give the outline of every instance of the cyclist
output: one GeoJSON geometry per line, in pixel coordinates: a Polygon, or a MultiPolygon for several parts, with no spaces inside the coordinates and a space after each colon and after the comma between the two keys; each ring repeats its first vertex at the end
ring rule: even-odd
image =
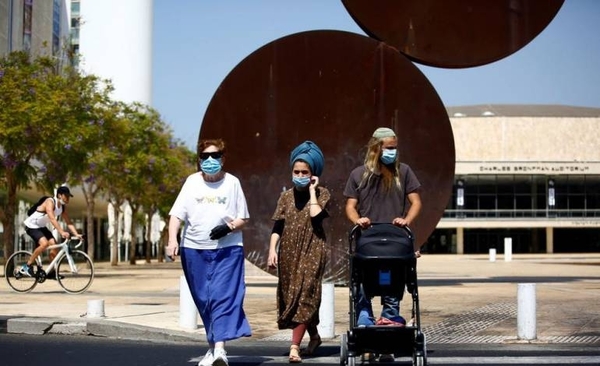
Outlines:
{"type": "MultiPolygon", "coordinates": [[[[24,275],[34,277],[33,266],[36,258],[49,246],[57,244],[56,240],[47,226],[49,222],[58,232],[61,238],[67,239],[70,237],[70,233],[64,230],[58,222],[58,217],[61,217],[66,224],[68,229],[77,237],[82,237],[77,232],[67,213],[66,207],[72,195],[68,186],[62,186],[57,189],[56,197],[49,197],[42,203],[37,208],[24,222],[26,232],[33,240],[37,246],[28,261],[19,268],[19,272],[24,275]]],[[[57,254],[59,249],[55,249],[50,250],[49,257],[51,262],[57,254]]],[[[51,273],[47,273],[47,278],[56,278],[51,273]]]]}

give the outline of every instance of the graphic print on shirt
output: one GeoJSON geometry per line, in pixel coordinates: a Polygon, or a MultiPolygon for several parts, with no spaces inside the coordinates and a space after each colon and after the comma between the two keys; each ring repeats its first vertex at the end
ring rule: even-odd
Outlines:
{"type": "Polygon", "coordinates": [[[227,203],[227,197],[221,196],[204,196],[195,199],[198,204],[217,204],[226,205],[227,203]]]}

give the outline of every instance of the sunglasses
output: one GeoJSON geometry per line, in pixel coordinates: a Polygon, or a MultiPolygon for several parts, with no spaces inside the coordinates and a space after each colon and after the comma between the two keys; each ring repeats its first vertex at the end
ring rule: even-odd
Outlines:
{"type": "Polygon", "coordinates": [[[215,159],[218,159],[222,157],[224,153],[220,152],[203,152],[199,154],[201,160],[205,160],[211,157],[215,159]]]}

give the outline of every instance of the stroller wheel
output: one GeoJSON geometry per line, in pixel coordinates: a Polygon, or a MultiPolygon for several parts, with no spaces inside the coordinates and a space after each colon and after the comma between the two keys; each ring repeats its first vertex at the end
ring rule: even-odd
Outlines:
{"type": "Polygon", "coordinates": [[[427,364],[426,335],[420,332],[417,334],[415,346],[413,353],[413,366],[426,366],[427,364]]]}
{"type": "Polygon", "coordinates": [[[413,351],[413,366],[426,366],[427,364],[426,336],[423,332],[418,332],[416,336],[415,343],[415,347],[413,351]]]}
{"type": "Polygon", "coordinates": [[[347,338],[348,338],[346,333],[345,333],[341,335],[340,340],[340,366],[345,366],[347,361],[348,355],[347,338]]]}
{"type": "Polygon", "coordinates": [[[345,333],[341,335],[340,340],[341,338],[340,345],[340,366],[355,366],[355,357],[351,356],[348,351],[348,335],[349,334],[345,333]]]}
{"type": "Polygon", "coordinates": [[[348,357],[348,366],[355,366],[355,357],[348,357]]]}
{"type": "Polygon", "coordinates": [[[414,355],[413,358],[413,366],[426,366],[427,364],[425,355],[419,355],[421,356],[414,355]]]}

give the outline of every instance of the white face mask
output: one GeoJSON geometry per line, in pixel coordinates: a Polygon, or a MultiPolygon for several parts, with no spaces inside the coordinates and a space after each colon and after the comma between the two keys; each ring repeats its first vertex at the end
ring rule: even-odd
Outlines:
{"type": "Polygon", "coordinates": [[[66,205],[66,202],[61,198],[59,198],[59,201],[61,205],[66,205]]]}

